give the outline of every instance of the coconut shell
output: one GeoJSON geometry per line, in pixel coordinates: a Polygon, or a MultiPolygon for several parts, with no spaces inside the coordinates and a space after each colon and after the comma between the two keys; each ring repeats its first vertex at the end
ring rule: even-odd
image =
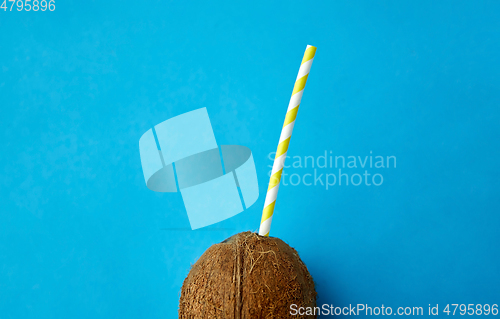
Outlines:
{"type": "Polygon", "coordinates": [[[313,280],[306,267],[295,250],[278,238],[261,236],[250,232],[244,232],[235,235],[218,244],[211,246],[192,267],[182,286],[179,309],[179,318],[232,318],[236,319],[251,318],[296,318],[290,314],[292,303],[300,307],[314,307],[316,303],[316,294],[313,280]]]}

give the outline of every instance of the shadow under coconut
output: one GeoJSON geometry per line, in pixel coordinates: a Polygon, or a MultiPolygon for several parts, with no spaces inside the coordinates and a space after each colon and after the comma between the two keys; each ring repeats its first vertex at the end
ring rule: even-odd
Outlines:
{"type": "MultiPolygon", "coordinates": [[[[332,278],[332,269],[331,265],[327,264],[318,263],[313,260],[308,260],[307,266],[311,275],[313,278],[317,294],[316,305],[321,308],[325,304],[329,305],[327,306],[333,305],[334,307],[341,306],[341,302],[343,299],[341,293],[340,285],[336,285],[337,280],[334,278],[332,278]]],[[[350,317],[345,315],[342,314],[338,315],[334,316],[338,318],[350,317]]],[[[330,316],[333,314],[329,314],[330,316]]]]}

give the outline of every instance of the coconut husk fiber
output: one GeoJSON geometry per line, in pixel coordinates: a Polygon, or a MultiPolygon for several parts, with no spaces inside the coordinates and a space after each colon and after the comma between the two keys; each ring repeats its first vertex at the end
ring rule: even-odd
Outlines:
{"type": "Polygon", "coordinates": [[[235,235],[218,244],[211,246],[192,267],[182,286],[179,309],[179,318],[232,318],[236,319],[265,318],[297,318],[290,314],[290,307],[293,303],[299,307],[314,307],[316,303],[316,294],[313,280],[306,267],[295,250],[278,238],[261,236],[250,232],[244,232],[235,235]]]}

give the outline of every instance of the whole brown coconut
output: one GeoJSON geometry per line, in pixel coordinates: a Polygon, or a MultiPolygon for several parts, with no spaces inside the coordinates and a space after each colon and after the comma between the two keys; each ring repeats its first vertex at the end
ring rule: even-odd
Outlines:
{"type": "Polygon", "coordinates": [[[295,250],[278,238],[260,236],[250,232],[244,232],[235,235],[218,244],[211,246],[193,266],[182,286],[179,309],[179,318],[233,318],[237,319],[252,318],[297,318],[291,315],[291,305],[294,304],[298,307],[314,307],[316,303],[316,295],[313,280],[306,267],[295,250]]]}

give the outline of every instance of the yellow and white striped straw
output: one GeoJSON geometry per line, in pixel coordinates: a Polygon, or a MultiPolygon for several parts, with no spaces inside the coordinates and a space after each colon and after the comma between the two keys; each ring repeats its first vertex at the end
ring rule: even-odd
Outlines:
{"type": "Polygon", "coordinates": [[[270,229],[279,186],[284,164],[290,140],[293,130],[297,113],[301,100],[308,76],[316,51],[316,47],[308,45],[305,51],[292,94],[289,104],[284,124],[282,130],[273,166],[268,189],[266,197],[260,226],[259,235],[265,236],[269,236],[270,229]]]}

